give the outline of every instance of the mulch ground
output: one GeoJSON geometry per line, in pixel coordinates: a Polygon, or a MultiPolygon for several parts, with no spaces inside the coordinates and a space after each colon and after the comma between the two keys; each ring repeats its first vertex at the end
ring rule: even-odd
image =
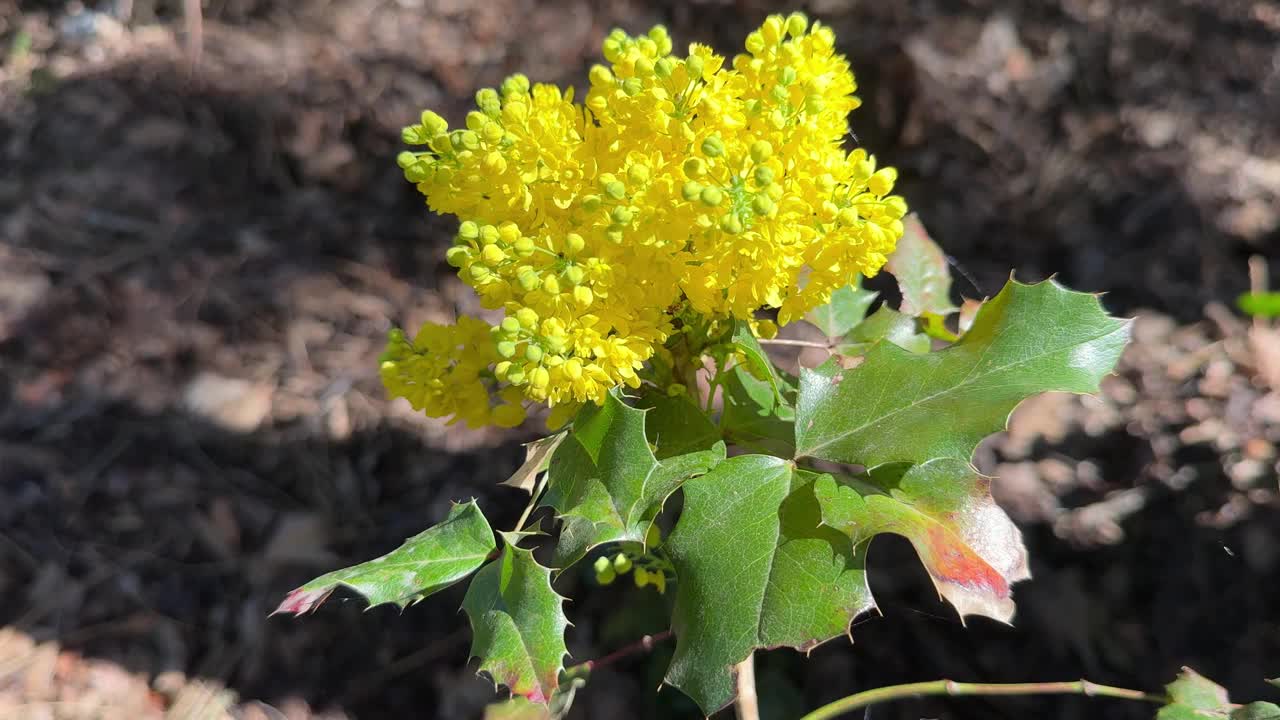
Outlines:
{"type": "MultiPolygon", "coordinates": [[[[402,613],[333,601],[308,619],[266,617],[283,593],[317,573],[381,553],[444,515],[451,499],[476,496],[496,524],[511,524],[523,506],[519,493],[499,486],[537,429],[502,432],[452,429],[383,400],[375,370],[385,330],[476,308],[443,261],[451,223],[427,213],[394,164],[400,127],[429,106],[458,121],[475,91],[518,69],[539,80],[581,84],[607,29],[666,23],[675,37],[733,51],[766,11],[766,2],[210,0],[195,44],[176,2],[82,3],[0,1],[0,625],[0,718],[479,717],[492,689],[466,665],[468,641],[457,587],[402,613]]],[[[958,288],[971,298],[994,294],[1013,268],[1024,281],[1055,274],[1072,288],[1104,292],[1110,310],[1139,317],[1133,345],[1098,399],[1051,395],[1020,407],[1011,432],[984,445],[976,460],[1028,537],[1035,579],[1019,587],[1016,627],[975,622],[965,629],[936,597],[905,542],[877,540],[872,581],[885,614],[856,622],[853,644],[829,642],[806,660],[786,651],[764,654],[758,672],[767,717],[788,717],[855,689],[923,679],[1013,681],[1077,678],[1152,689],[1188,663],[1245,698],[1267,697],[1262,678],[1280,675],[1280,520],[1276,458],[1280,435],[1280,349],[1274,335],[1237,317],[1230,301],[1249,286],[1248,258],[1270,258],[1272,287],[1280,271],[1280,7],[1265,2],[1060,0],[1035,4],[950,0],[881,3],[823,0],[810,9],[834,27],[858,74],[865,106],[855,117],[856,139],[902,171],[902,189],[959,268],[958,288]]],[[[572,652],[585,660],[661,628],[662,598],[570,577],[572,652]]],[[[573,710],[576,717],[696,717],[676,692],[653,693],[664,661],[662,648],[593,677],[573,710]]],[[[968,700],[877,708],[873,718],[1149,718],[1149,710],[1084,700],[968,700]]]]}

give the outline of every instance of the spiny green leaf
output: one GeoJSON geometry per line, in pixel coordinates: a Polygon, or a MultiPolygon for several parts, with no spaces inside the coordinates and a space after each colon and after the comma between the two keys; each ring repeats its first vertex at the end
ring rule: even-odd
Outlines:
{"type": "Polygon", "coordinates": [[[746,366],[753,375],[768,382],[771,389],[778,398],[782,397],[779,377],[773,364],[746,322],[739,320],[735,324],[731,338],[732,342],[744,357],[746,366]]]}
{"type": "Polygon", "coordinates": [[[1280,678],[1275,678],[1273,679],[1267,679],[1266,682],[1280,689],[1280,678]]]}
{"type": "Polygon", "coordinates": [[[817,327],[830,338],[838,338],[846,334],[865,318],[867,310],[878,294],[860,287],[860,277],[859,281],[834,291],[829,302],[815,308],[805,315],[805,319],[817,327]]]}
{"type": "Polygon", "coordinates": [[[990,479],[977,474],[966,461],[944,458],[913,466],[885,465],[859,478],[833,478],[827,475],[817,480],[814,491],[821,508],[823,523],[848,535],[855,546],[862,548],[878,533],[900,534],[911,542],[939,592],[963,616],[981,615],[1009,623],[1015,610],[1009,586],[1028,577],[1027,554],[1018,529],[993,500],[990,493],[990,479]]]}
{"type": "Polygon", "coordinates": [[[796,435],[798,455],[873,467],[890,462],[920,463],[940,456],[968,460],[980,439],[1005,427],[1009,413],[1025,398],[1044,391],[1095,392],[1101,378],[1113,368],[1128,338],[1129,322],[1107,316],[1096,296],[1069,291],[1050,280],[1030,286],[1010,280],[1001,293],[981,308],[973,326],[960,342],[936,352],[916,356],[888,342],[875,345],[860,366],[846,371],[832,363],[802,374],[797,410],[796,435]]]}
{"type": "Polygon", "coordinates": [[[684,485],[684,509],[666,545],[679,578],[672,623],[678,642],[665,680],[690,695],[708,715],[730,703],[734,695],[733,667],[757,648],[787,646],[805,650],[847,632],[854,617],[873,606],[864,571],[864,558],[841,533],[820,525],[820,510],[812,489],[818,474],[797,470],[792,463],[772,456],[746,455],[726,460],[704,476],[684,485]]]}
{"type": "Polygon", "coordinates": [[[652,388],[637,399],[635,406],[648,412],[644,419],[646,435],[658,460],[712,448],[720,438],[720,431],[687,392],[672,396],[652,388]]]}
{"type": "Polygon", "coordinates": [[[711,449],[675,456],[659,462],[647,443],[645,411],[627,406],[616,391],[607,396],[602,406],[587,406],[581,411],[568,435],[552,457],[547,486],[542,504],[554,509],[564,522],[556,551],[556,566],[562,569],[576,562],[592,548],[608,542],[644,542],[647,531],[666,498],[687,479],[705,472],[725,456],[724,443],[719,443],[711,449]]]}
{"type": "Polygon", "coordinates": [[[1188,667],[1184,667],[1175,680],[1165,686],[1168,695],[1172,703],[1184,705],[1194,709],[1211,710],[1219,709],[1229,703],[1229,696],[1224,688],[1188,667]]]}
{"type": "Polygon", "coordinates": [[[536,562],[531,551],[514,545],[520,538],[504,534],[506,545],[500,557],[483,567],[471,581],[462,606],[471,623],[473,638],[470,654],[481,659],[479,671],[488,673],[496,684],[508,686],[512,693],[538,703],[546,703],[557,688],[564,658],[567,653],[564,636],[568,622],[562,607],[563,598],[552,589],[550,571],[536,562]]]}
{"type": "Polygon", "coordinates": [[[365,596],[371,606],[393,603],[403,608],[461,580],[476,570],[497,547],[492,529],[474,501],[454,505],[444,521],[407,540],[397,549],[376,559],[321,576],[288,594],[274,613],[302,614],[316,608],[341,584],[365,596]]]}
{"type": "Polygon", "coordinates": [[[526,451],[526,460],[508,479],[500,484],[518,488],[532,494],[538,476],[547,469],[551,455],[564,437],[565,433],[561,432],[538,440],[525,445],[526,451]]]}
{"type": "Polygon", "coordinates": [[[1253,292],[1240,295],[1237,299],[1237,304],[1242,311],[1252,316],[1271,318],[1280,317],[1280,292],[1253,292]]]}
{"type": "Polygon", "coordinates": [[[895,251],[889,256],[885,269],[896,278],[902,294],[900,309],[905,315],[918,316],[928,313],[945,316],[956,310],[949,297],[952,282],[946,256],[941,249],[930,237],[917,216],[913,213],[904,218],[904,234],[898,241],[895,251]]]}
{"type": "Polygon", "coordinates": [[[883,304],[879,309],[851,331],[837,350],[842,355],[860,355],[866,353],[877,341],[886,340],[912,353],[919,354],[930,352],[931,342],[927,335],[917,332],[917,324],[914,318],[896,311],[883,304]]]}
{"type": "Polygon", "coordinates": [[[785,457],[794,455],[795,443],[794,409],[778,399],[766,381],[759,379],[741,367],[734,367],[722,377],[723,407],[720,423],[724,436],[738,446],[754,451],[785,457]]]}

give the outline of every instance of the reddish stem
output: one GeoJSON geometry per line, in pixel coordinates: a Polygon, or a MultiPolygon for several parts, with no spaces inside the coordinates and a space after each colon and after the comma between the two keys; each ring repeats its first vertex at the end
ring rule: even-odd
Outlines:
{"type": "Polygon", "coordinates": [[[670,629],[653,635],[646,635],[637,641],[600,658],[583,662],[565,669],[565,674],[571,676],[588,673],[595,669],[613,664],[632,655],[651,651],[657,642],[670,638],[673,634],[670,629]]]}

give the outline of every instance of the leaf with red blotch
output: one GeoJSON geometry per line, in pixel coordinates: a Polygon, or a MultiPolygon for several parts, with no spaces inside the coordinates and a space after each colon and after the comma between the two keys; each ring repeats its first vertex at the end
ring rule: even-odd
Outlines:
{"type": "Polygon", "coordinates": [[[862,547],[876,535],[886,532],[901,535],[912,543],[940,594],[964,616],[981,615],[1008,623],[1015,612],[1009,586],[1028,577],[1027,554],[1018,529],[990,496],[990,479],[976,473],[966,461],[944,458],[912,466],[900,464],[882,466],[857,478],[825,476],[817,481],[814,491],[822,511],[823,524],[848,534],[855,547],[862,547]]]}
{"type": "Polygon", "coordinates": [[[288,613],[298,615],[314,610],[341,584],[365,596],[371,607],[390,602],[403,608],[463,579],[480,567],[497,547],[491,527],[474,501],[463,504],[455,504],[444,521],[407,540],[397,549],[381,557],[324,575],[289,593],[273,614],[288,613]]]}
{"type": "Polygon", "coordinates": [[[568,622],[562,607],[564,599],[551,587],[551,570],[536,563],[532,551],[518,547],[519,535],[502,533],[507,545],[499,557],[482,568],[474,577],[463,600],[463,607],[472,625],[473,641],[470,654],[481,659],[479,671],[488,673],[496,684],[506,685],[512,693],[538,703],[547,703],[559,685],[559,677],[567,651],[564,636],[568,622]]]}
{"type": "Polygon", "coordinates": [[[902,294],[900,312],[912,316],[931,314],[945,317],[956,310],[949,297],[952,281],[949,270],[947,257],[929,235],[917,215],[913,213],[903,219],[904,233],[898,242],[895,251],[889,256],[885,269],[896,278],[902,294]]]}

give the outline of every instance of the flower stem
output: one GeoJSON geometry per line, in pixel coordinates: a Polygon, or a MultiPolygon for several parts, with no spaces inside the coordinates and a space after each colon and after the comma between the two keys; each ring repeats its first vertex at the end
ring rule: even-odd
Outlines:
{"type": "Polygon", "coordinates": [[[1084,695],[1090,697],[1107,697],[1157,703],[1167,703],[1166,697],[1123,688],[1096,684],[1086,680],[1065,682],[992,684],[982,683],[959,683],[949,680],[937,680],[884,687],[860,692],[825,705],[804,716],[801,720],[827,720],[878,703],[913,697],[932,695],[959,696],[1012,696],[1046,694],[1084,695]]]}

